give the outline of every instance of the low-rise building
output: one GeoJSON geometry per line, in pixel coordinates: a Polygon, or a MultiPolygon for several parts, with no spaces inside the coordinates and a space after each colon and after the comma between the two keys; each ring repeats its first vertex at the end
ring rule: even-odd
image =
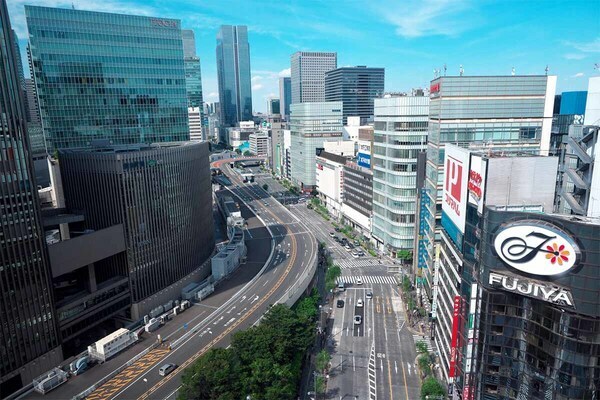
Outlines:
{"type": "Polygon", "coordinates": [[[342,212],[344,220],[356,230],[366,237],[370,237],[371,230],[372,216],[373,176],[372,171],[368,168],[362,167],[354,162],[349,161],[343,168],[343,191],[344,195],[342,205],[342,212]]]}
{"type": "Polygon", "coordinates": [[[260,157],[268,157],[270,152],[269,151],[270,146],[269,145],[269,136],[267,132],[258,132],[256,133],[250,134],[249,139],[249,149],[250,153],[260,157]]]}
{"type": "Polygon", "coordinates": [[[195,140],[200,141],[205,140],[203,132],[202,125],[203,121],[202,120],[203,116],[200,107],[188,107],[188,118],[190,133],[190,140],[195,140]]]}
{"type": "Polygon", "coordinates": [[[330,213],[336,218],[341,217],[342,202],[344,194],[344,167],[347,161],[345,157],[323,151],[316,156],[316,189],[319,193],[319,197],[324,203],[330,213]]]}

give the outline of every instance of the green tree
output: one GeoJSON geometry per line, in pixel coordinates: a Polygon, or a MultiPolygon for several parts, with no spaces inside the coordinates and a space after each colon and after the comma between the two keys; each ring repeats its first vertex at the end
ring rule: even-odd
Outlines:
{"type": "Polygon", "coordinates": [[[317,393],[324,393],[326,389],[325,381],[324,377],[319,375],[315,378],[316,380],[316,385],[315,383],[317,393]]]}
{"type": "Polygon", "coordinates": [[[427,344],[426,343],[422,341],[419,341],[415,343],[417,353],[421,354],[425,354],[429,352],[428,351],[427,344]]]}
{"type": "Polygon", "coordinates": [[[330,355],[326,349],[322,349],[317,355],[316,360],[316,367],[319,371],[323,372],[327,367],[329,363],[331,358],[330,355]]]}
{"type": "Polygon", "coordinates": [[[421,400],[427,400],[427,396],[442,396],[443,399],[446,394],[446,392],[442,384],[433,377],[426,377],[423,381],[421,388],[421,400]]]}
{"type": "Polygon", "coordinates": [[[248,150],[247,150],[243,152],[243,156],[246,156],[247,157],[252,155],[252,153],[248,150]]]}
{"type": "Polygon", "coordinates": [[[238,148],[236,148],[235,151],[238,155],[241,155],[241,150],[238,148]]]}
{"type": "Polygon", "coordinates": [[[214,348],[198,359],[196,363],[190,368],[186,369],[182,377],[182,386],[178,395],[178,400],[207,400],[218,399],[223,400],[236,399],[240,398],[241,394],[237,385],[239,381],[239,373],[238,364],[236,359],[231,351],[223,348],[214,348]]]}
{"type": "Polygon", "coordinates": [[[431,374],[430,362],[430,358],[428,355],[424,354],[418,358],[418,365],[420,370],[424,376],[427,376],[431,374]]]}
{"type": "Polygon", "coordinates": [[[401,250],[397,252],[397,258],[398,258],[407,263],[411,262],[413,257],[412,251],[408,250],[401,250]]]}
{"type": "Polygon", "coordinates": [[[265,191],[268,191],[268,187],[270,187],[266,184],[263,184],[262,187],[265,191]]]}
{"type": "Polygon", "coordinates": [[[407,293],[412,289],[412,283],[410,279],[407,275],[404,275],[402,281],[402,287],[404,292],[407,293]]]}

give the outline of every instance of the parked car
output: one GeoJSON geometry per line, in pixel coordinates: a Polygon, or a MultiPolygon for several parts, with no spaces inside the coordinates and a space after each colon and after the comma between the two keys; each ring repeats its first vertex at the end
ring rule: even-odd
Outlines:
{"type": "Polygon", "coordinates": [[[364,305],[363,299],[358,299],[356,305],[358,307],[363,307],[364,305]]]}
{"type": "Polygon", "coordinates": [[[357,252],[360,257],[365,256],[365,255],[364,251],[361,250],[357,252]]]}
{"type": "Polygon", "coordinates": [[[167,363],[169,364],[164,364],[159,370],[159,375],[163,376],[167,376],[169,374],[174,370],[175,370],[177,366],[175,364],[167,363]]]}
{"type": "Polygon", "coordinates": [[[358,278],[356,282],[357,285],[362,285],[363,283],[362,279],[360,278],[358,278]]]}
{"type": "Polygon", "coordinates": [[[338,291],[342,292],[345,291],[345,287],[344,282],[339,282],[338,285],[338,291]]]}
{"type": "Polygon", "coordinates": [[[331,232],[329,233],[330,237],[335,237],[335,235],[336,237],[335,232],[331,232]]]}
{"type": "Polygon", "coordinates": [[[350,254],[355,258],[359,258],[359,256],[358,252],[354,251],[350,254]]]}
{"type": "Polygon", "coordinates": [[[366,293],[366,298],[368,299],[372,299],[373,295],[374,294],[370,291],[366,293]]]}
{"type": "Polygon", "coordinates": [[[353,243],[355,246],[360,246],[360,242],[358,240],[354,240],[353,243]]]}
{"type": "Polygon", "coordinates": [[[338,232],[340,232],[341,231],[339,227],[335,227],[335,231],[338,232]]]}
{"type": "Polygon", "coordinates": [[[346,250],[350,251],[351,249],[350,245],[351,246],[349,243],[346,243],[344,247],[345,247],[346,250]]]}
{"type": "Polygon", "coordinates": [[[344,300],[338,300],[337,303],[337,308],[343,308],[344,306],[344,300]]]}
{"type": "Polygon", "coordinates": [[[354,318],[354,323],[355,325],[359,325],[362,324],[362,316],[358,315],[355,315],[354,318]]]}

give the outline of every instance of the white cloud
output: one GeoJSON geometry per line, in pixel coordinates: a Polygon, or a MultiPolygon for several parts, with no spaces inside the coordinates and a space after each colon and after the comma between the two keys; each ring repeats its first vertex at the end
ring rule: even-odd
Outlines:
{"type": "Polygon", "coordinates": [[[568,60],[580,60],[586,57],[584,54],[578,53],[569,53],[564,55],[564,58],[568,60]]]}
{"type": "Polygon", "coordinates": [[[208,99],[218,99],[218,95],[219,96],[217,92],[211,92],[205,97],[208,99]]]}
{"type": "Polygon", "coordinates": [[[278,75],[280,77],[290,77],[291,75],[291,68],[287,68],[282,70],[281,70],[278,75]]]}
{"type": "Polygon", "coordinates": [[[577,78],[585,76],[586,75],[582,72],[578,72],[580,73],[577,73],[571,76],[573,78],[577,78]]]}
{"type": "Polygon", "coordinates": [[[252,90],[259,90],[263,88],[263,85],[259,83],[257,84],[252,85],[252,90]]]}
{"type": "Polygon", "coordinates": [[[472,15],[462,15],[471,8],[468,0],[410,0],[399,3],[395,1],[377,2],[374,8],[375,13],[388,22],[396,26],[396,34],[408,38],[439,35],[446,36],[452,36],[471,28],[469,21],[477,21],[472,15]]]}
{"type": "Polygon", "coordinates": [[[581,43],[575,42],[568,42],[570,41],[564,42],[568,45],[573,47],[581,52],[588,53],[600,53],[600,37],[599,37],[594,40],[590,42],[585,42],[581,43]]]}
{"type": "Polygon", "coordinates": [[[278,98],[279,96],[278,94],[274,93],[273,94],[272,92],[264,96],[264,98],[269,99],[278,98]]]}
{"type": "Polygon", "coordinates": [[[251,78],[251,82],[253,83],[257,83],[263,79],[262,76],[254,76],[251,78]]]}

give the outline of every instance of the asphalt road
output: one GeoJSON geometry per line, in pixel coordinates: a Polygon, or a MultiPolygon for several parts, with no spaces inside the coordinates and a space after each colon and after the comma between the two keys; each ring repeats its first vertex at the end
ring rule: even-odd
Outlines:
{"type": "Polygon", "coordinates": [[[343,234],[335,232],[331,224],[305,205],[291,206],[293,211],[312,231],[320,242],[325,242],[333,258],[334,264],[342,266],[342,279],[346,284],[346,290],[335,295],[333,303],[331,333],[327,341],[332,357],[326,399],[401,399],[412,400],[420,397],[420,382],[414,366],[416,354],[413,335],[405,326],[403,308],[396,277],[388,272],[392,261],[384,257],[382,261],[367,254],[357,259],[330,236],[331,231],[339,237],[343,234]],[[362,324],[354,324],[354,315],[361,315],[362,324]],[[336,304],[338,299],[344,300],[344,307],[338,308],[336,304]],[[363,300],[363,307],[357,307],[358,298],[363,300]],[[372,292],[372,299],[366,299],[366,292],[372,292]],[[360,277],[362,284],[357,283],[360,277]]]}
{"type": "Polygon", "coordinates": [[[229,188],[235,194],[250,200],[246,201],[251,208],[255,209],[264,223],[270,230],[274,240],[275,250],[263,273],[242,291],[232,296],[231,301],[226,307],[219,309],[193,329],[193,333],[158,362],[137,377],[120,391],[103,398],[108,399],[174,399],[180,386],[181,372],[212,347],[226,347],[230,342],[231,334],[236,331],[247,328],[256,323],[272,304],[287,299],[287,292],[299,279],[304,271],[308,269],[317,253],[317,244],[312,234],[282,206],[255,184],[242,184],[239,176],[231,170],[226,160],[221,162],[221,168],[235,185],[229,188]],[[176,370],[166,377],[161,377],[157,371],[164,363],[173,363],[179,366],[176,370]]]}

